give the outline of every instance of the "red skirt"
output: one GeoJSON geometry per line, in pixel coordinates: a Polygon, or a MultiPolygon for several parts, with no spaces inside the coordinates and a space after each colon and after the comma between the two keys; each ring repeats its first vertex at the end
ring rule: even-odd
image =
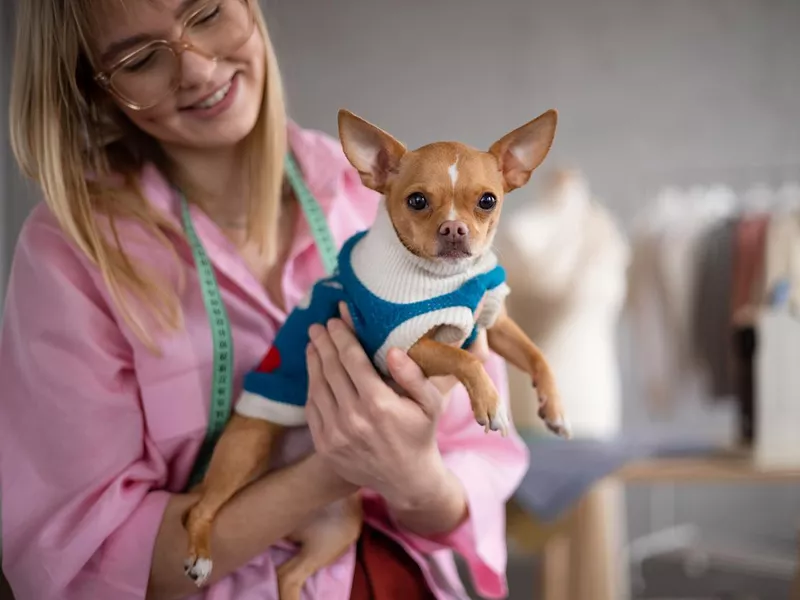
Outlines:
{"type": "Polygon", "coordinates": [[[350,600],[435,600],[418,565],[405,551],[401,546],[382,533],[365,523],[360,537],[357,543],[356,563],[350,600]]]}

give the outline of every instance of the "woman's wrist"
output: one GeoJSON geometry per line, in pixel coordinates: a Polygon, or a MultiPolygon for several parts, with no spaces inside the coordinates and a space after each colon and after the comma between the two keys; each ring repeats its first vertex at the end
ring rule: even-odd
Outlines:
{"type": "Polygon", "coordinates": [[[313,453],[306,458],[310,472],[309,476],[317,483],[321,493],[331,496],[330,502],[332,502],[356,492],[360,489],[360,486],[352,483],[343,478],[317,453],[313,453]]]}
{"type": "Polygon", "coordinates": [[[420,535],[432,535],[446,533],[453,530],[467,518],[469,512],[465,490],[459,479],[449,470],[437,452],[437,458],[420,467],[411,483],[404,487],[402,491],[384,498],[396,521],[405,528],[420,535]]]}

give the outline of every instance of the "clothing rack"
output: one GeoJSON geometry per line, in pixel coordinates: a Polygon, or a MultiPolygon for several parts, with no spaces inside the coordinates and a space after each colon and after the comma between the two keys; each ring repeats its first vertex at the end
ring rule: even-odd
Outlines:
{"type": "MultiPolygon", "coordinates": [[[[788,300],[792,286],[789,280],[779,291],[763,288],[761,294],[748,294],[745,302],[749,307],[735,317],[731,326],[733,349],[737,357],[736,390],[714,389],[712,372],[710,394],[708,386],[709,374],[691,370],[685,355],[688,350],[687,339],[672,349],[662,340],[654,362],[663,361],[660,374],[663,395],[676,395],[677,381],[685,381],[669,373],[683,373],[691,383],[694,400],[717,403],[733,399],[739,421],[736,444],[752,449],[755,456],[770,464],[800,464],[800,448],[790,447],[794,437],[787,430],[787,420],[774,417],[789,410],[787,399],[800,393],[800,379],[796,369],[787,368],[786,352],[800,353],[800,306],[792,306],[788,300]]],[[[736,236],[753,223],[760,223],[763,236],[763,219],[770,223],[773,216],[800,219],[800,164],[688,169],[670,178],[675,184],[642,187],[648,200],[643,209],[634,214],[630,224],[634,262],[638,253],[653,251],[652,240],[671,231],[679,242],[685,242],[692,226],[708,231],[725,226],[736,236]]],[[[629,562],[634,568],[634,585],[642,586],[641,566],[644,560],[658,554],[680,550],[689,551],[685,567],[688,574],[703,572],[709,557],[699,550],[700,532],[694,524],[675,524],[675,488],[667,483],[650,492],[650,525],[660,528],[631,542],[627,548],[629,562]]],[[[668,267],[692,264],[692,253],[698,246],[675,248],[662,263],[668,267]]],[[[633,278],[653,275],[632,266],[633,303],[647,303],[633,278]]],[[[697,300],[689,294],[664,308],[674,316],[697,300]]],[[[636,386],[652,401],[658,389],[640,380],[636,386]]],[[[652,276],[650,294],[664,293],[668,287],[652,276]]],[[[686,321],[684,312],[684,335],[694,335],[694,321],[686,321]]],[[[758,277],[764,277],[763,258],[748,255],[744,258],[761,262],[758,277]]],[[[735,291],[735,286],[723,292],[736,306],[735,291]]],[[[703,293],[713,292],[713,281],[705,280],[703,293]]],[[[773,273],[770,280],[759,279],[764,286],[776,287],[773,273]]],[[[649,350],[641,345],[632,354],[639,357],[649,350]]],[[[750,291],[758,287],[751,278],[750,291]]],[[[739,272],[730,277],[742,279],[739,272]]],[[[748,252],[758,246],[751,243],[748,252]]],[[[726,285],[723,278],[716,285],[726,285]]]]}
{"type": "MultiPolygon", "coordinates": [[[[800,313],[800,228],[796,224],[800,210],[800,164],[792,171],[783,164],[772,170],[749,170],[760,175],[750,186],[724,184],[664,186],[649,195],[653,198],[632,220],[631,234],[634,259],[629,276],[629,301],[625,311],[633,323],[633,344],[638,346],[634,354],[641,361],[652,360],[642,366],[643,381],[633,382],[637,398],[644,396],[652,409],[666,397],[681,396],[715,401],[742,400],[742,386],[755,386],[752,373],[743,372],[742,365],[730,365],[730,351],[749,361],[755,353],[755,335],[762,315],[800,313]],[[675,389],[688,380],[694,389],[675,389]],[[792,173],[797,177],[777,179],[774,175],[792,173]],[[715,321],[716,331],[707,329],[708,321],[715,321]],[[732,377],[741,378],[736,389],[732,377]],[[736,349],[724,348],[734,342],[736,349]]],[[[750,446],[755,435],[747,422],[742,422],[737,443],[750,446]]],[[[752,417],[753,406],[743,406],[743,419],[752,417]]]]}

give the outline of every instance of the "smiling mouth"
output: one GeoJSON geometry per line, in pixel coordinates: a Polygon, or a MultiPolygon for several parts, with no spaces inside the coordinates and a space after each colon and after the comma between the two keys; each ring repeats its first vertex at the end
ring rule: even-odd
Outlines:
{"type": "Polygon", "coordinates": [[[183,110],[202,109],[207,109],[212,108],[221,102],[227,95],[230,91],[233,85],[233,77],[228,82],[221,87],[215,92],[198,102],[189,106],[183,108],[183,110]]]}

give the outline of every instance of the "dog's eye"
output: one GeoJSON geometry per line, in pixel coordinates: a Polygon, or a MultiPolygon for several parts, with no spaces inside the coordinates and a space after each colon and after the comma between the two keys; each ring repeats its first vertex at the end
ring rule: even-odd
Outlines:
{"type": "Polygon", "coordinates": [[[418,211],[425,209],[428,205],[428,201],[422,193],[418,192],[414,192],[408,196],[407,201],[408,206],[413,210],[418,211]]]}
{"type": "Polygon", "coordinates": [[[497,201],[496,197],[490,193],[484,193],[481,197],[478,203],[479,208],[486,211],[489,211],[495,208],[497,201]]]}

